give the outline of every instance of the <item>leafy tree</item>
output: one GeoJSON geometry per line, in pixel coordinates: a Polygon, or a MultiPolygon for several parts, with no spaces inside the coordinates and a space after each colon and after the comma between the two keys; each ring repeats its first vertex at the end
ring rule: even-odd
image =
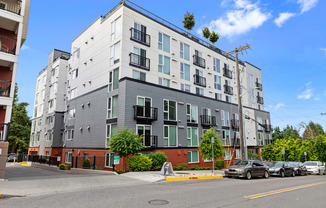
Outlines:
{"type": "Polygon", "coordinates": [[[216,159],[222,156],[223,156],[223,147],[221,142],[219,138],[218,137],[218,133],[212,128],[209,129],[209,130],[204,133],[201,137],[201,140],[199,144],[199,148],[200,152],[203,157],[203,159],[211,159],[212,157],[212,145],[211,138],[214,137],[214,159],[216,159]]]}
{"type": "Polygon", "coordinates": [[[208,27],[205,27],[202,31],[203,37],[205,37],[207,39],[210,37],[211,33],[208,27]]]}
{"type": "Polygon", "coordinates": [[[298,130],[297,130],[292,126],[287,125],[286,128],[283,129],[282,133],[283,139],[288,139],[289,137],[294,138],[300,138],[300,136],[298,130]]]}
{"type": "Polygon", "coordinates": [[[18,85],[16,84],[15,86],[12,111],[10,126],[8,141],[9,139],[9,145],[12,153],[16,152],[17,150],[21,152],[25,152],[28,150],[30,139],[31,125],[31,121],[29,116],[28,115],[26,108],[29,104],[25,102],[19,103],[17,102],[19,101],[18,94],[18,85]]]}
{"type": "Polygon", "coordinates": [[[315,156],[317,157],[319,161],[324,162],[326,162],[326,137],[321,135],[320,135],[315,138],[314,149],[315,156]]]}
{"type": "Polygon", "coordinates": [[[194,16],[195,15],[191,14],[187,11],[184,17],[184,22],[183,20],[184,28],[186,28],[188,30],[192,30],[192,29],[195,25],[195,21],[194,16]]]}
{"type": "Polygon", "coordinates": [[[274,130],[274,132],[272,134],[273,141],[275,141],[279,139],[280,139],[284,138],[282,137],[282,133],[279,127],[275,127],[274,130]]]}
{"type": "Polygon", "coordinates": [[[129,156],[139,152],[140,150],[144,148],[143,143],[143,138],[137,134],[134,134],[132,129],[123,128],[122,130],[118,130],[116,135],[115,135],[111,138],[109,142],[110,150],[116,153],[123,158],[123,165],[124,173],[126,170],[126,158],[129,156]]]}
{"type": "Polygon", "coordinates": [[[303,127],[305,127],[305,130],[303,134],[303,138],[305,141],[309,138],[312,137],[316,137],[320,135],[324,135],[325,131],[324,133],[323,127],[320,124],[312,122],[311,120],[308,125],[306,125],[303,123],[299,124],[303,127]]]}
{"type": "Polygon", "coordinates": [[[216,41],[217,42],[219,38],[219,36],[216,32],[212,31],[209,37],[210,43],[211,41],[214,45],[216,41]]]}
{"type": "Polygon", "coordinates": [[[273,145],[271,144],[267,144],[269,145],[266,145],[262,151],[262,153],[261,154],[263,159],[266,160],[270,161],[274,161],[276,157],[275,153],[273,149],[273,145]]]}

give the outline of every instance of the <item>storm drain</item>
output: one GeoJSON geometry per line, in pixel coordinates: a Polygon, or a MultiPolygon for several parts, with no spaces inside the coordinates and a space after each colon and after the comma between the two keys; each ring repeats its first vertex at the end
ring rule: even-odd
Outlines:
{"type": "Polygon", "coordinates": [[[153,200],[150,200],[148,203],[151,205],[165,205],[169,203],[167,200],[162,200],[157,199],[153,200]]]}

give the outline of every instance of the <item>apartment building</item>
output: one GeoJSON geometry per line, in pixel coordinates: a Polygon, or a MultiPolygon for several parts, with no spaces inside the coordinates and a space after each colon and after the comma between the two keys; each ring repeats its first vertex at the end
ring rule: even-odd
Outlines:
{"type": "MultiPolygon", "coordinates": [[[[113,153],[108,152],[108,141],[118,130],[124,127],[132,128],[137,133],[142,135],[145,148],[142,153],[146,154],[150,152],[161,151],[165,152],[170,162],[174,165],[185,163],[202,166],[208,166],[212,164],[203,159],[198,150],[201,135],[211,127],[216,129],[225,148],[225,160],[240,158],[239,143],[239,120],[234,57],[227,57],[223,51],[127,0],[121,2],[105,15],[99,17],[76,38],[72,42],[71,57],[68,61],[66,92],[66,109],[64,118],[63,137],[53,137],[53,140],[62,140],[62,162],[71,163],[71,158],[77,156],[105,156],[105,168],[111,169],[113,153]]],[[[243,108],[245,116],[245,138],[248,148],[255,153],[259,153],[261,148],[271,141],[270,130],[270,115],[264,109],[262,81],[260,69],[249,63],[240,61],[243,108]]]]}
{"type": "Polygon", "coordinates": [[[1,0],[0,3],[0,178],[4,178],[4,171],[6,158],[8,147],[8,142],[7,144],[10,123],[12,108],[16,77],[18,60],[20,49],[26,39],[30,4],[30,0],[1,0]]]}

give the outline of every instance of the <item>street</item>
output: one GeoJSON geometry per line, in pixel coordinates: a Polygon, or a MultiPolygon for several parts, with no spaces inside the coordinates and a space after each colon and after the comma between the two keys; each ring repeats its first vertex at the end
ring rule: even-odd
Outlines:
{"type": "MultiPolygon", "coordinates": [[[[102,175],[94,176],[94,174],[89,176],[76,176],[80,179],[87,181],[95,177],[101,177],[103,184],[97,188],[93,186],[90,190],[84,189],[62,189],[56,193],[49,193],[30,195],[23,197],[5,198],[0,200],[0,207],[8,208],[13,207],[153,207],[149,202],[152,200],[165,200],[163,201],[154,201],[150,203],[168,203],[164,207],[283,207],[325,207],[326,201],[325,197],[326,187],[326,176],[313,175],[307,176],[288,177],[284,178],[274,177],[268,179],[256,178],[251,180],[239,179],[225,179],[202,180],[180,181],[162,182],[152,183],[128,178],[121,175],[102,175]]],[[[53,190],[57,186],[53,184],[53,190]]],[[[70,187],[75,184],[69,183],[70,187]]],[[[48,181],[43,177],[44,182],[48,181]]],[[[70,179],[73,181],[73,175],[70,179]]]]}

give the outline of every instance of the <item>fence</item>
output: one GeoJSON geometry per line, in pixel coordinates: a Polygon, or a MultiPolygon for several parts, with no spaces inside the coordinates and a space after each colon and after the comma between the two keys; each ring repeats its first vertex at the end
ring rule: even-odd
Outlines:
{"type": "Polygon", "coordinates": [[[28,161],[30,162],[44,164],[52,165],[56,165],[58,166],[60,164],[60,160],[61,158],[57,156],[50,156],[34,155],[28,155],[28,161]]]}

